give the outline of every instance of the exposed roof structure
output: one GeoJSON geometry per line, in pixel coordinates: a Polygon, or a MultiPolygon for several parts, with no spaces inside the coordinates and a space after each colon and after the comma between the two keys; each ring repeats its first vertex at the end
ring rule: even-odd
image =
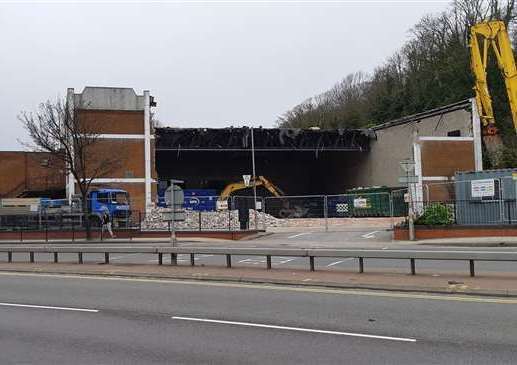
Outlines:
{"type": "MultiPolygon", "coordinates": [[[[372,133],[368,130],[356,130],[342,129],[330,130],[306,129],[254,128],[253,133],[255,151],[367,151],[369,147],[369,140],[372,133]]],[[[156,151],[172,150],[185,151],[249,151],[251,147],[251,129],[247,127],[240,128],[222,128],[218,129],[204,128],[156,128],[156,151]]]]}
{"type": "Polygon", "coordinates": [[[471,99],[466,99],[455,103],[429,110],[419,113],[407,116],[384,123],[371,128],[375,131],[377,130],[389,128],[395,126],[414,122],[418,122],[423,119],[450,112],[457,110],[470,110],[471,106],[471,99]]]}

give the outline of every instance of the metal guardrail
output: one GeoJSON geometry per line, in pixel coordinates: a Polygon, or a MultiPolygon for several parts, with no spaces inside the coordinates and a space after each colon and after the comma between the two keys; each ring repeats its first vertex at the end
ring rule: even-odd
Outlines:
{"type": "Polygon", "coordinates": [[[416,260],[465,261],[469,261],[470,276],[475,277],[475,261],[517,261],[517,252],[461,251],[427,251],[405,250],[358,250],[336,249],[291,249],[259,248],[233,248],[211,247],[151,247],[147,246],[139,247],[101,246],[96,247],[88,246],[0,246],[0,253],[7,253],[7,261],[11,264],[13,253],[29,253],[29,263],[35,263],[34,253],[48,253],[53,255],[53,260],[56,264],[59,259],[59,254],[78,254],[78,264],[83,263],[84,254],[104,254],[104,262],[109,265],[111,253],[124,254],[156,254],[158,258],[158,264],[163,265],[163,255],[170,255],[172,265],[177,265],[177,255],[182,254],[190,254],[190,265],[195,266],[195,255],[205,254],[226,256],[226,264],[227,268],[232,268],[232,256],[261,256],[266,257],[266,269],[272,269],[271,258],[276,256],[299,257],[307,257],[310,271],[315,271],[315,258],[357,258],[359,263],[359,273],[364,273],[364,259],[384,259],[388,260],[399,259],[410,259],[410,268],[412,276],[416,274],[416,260]]]}

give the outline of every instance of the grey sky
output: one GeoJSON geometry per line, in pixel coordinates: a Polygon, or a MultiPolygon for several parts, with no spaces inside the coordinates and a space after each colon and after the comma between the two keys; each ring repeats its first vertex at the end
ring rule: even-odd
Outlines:
{"type": "Polygon", "coordinates": [[[123,3],[0,3],[0,98],[1,102],[0,115],[0,150],[21,149],[15,139],[25,136],[15,116],[22,110],[34,110],[41,101],[65,95],[67,86],[81,91],[84,86],[116,86],[133,87],[139,93],[148,88],[158,101],[157,115],[164,125],[187,127],[221,127],[241,124],[272,126],[278,116],[306,98],[326,90],[348,73],[360,70],[371,71],[401,46],[408,37],[408,31],[423,15],[444,10],[448,2],[354,2],[338,3],[269,4],[249,3],[123,3]]]}

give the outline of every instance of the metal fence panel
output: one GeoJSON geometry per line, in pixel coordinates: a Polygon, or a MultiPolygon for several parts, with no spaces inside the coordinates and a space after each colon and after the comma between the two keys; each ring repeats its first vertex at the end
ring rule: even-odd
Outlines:
{"type": "Polygon", "coordinates": [[[265,212],[277,218],[285,219],[298,218],[325,218],[325,198],[321,195],[316,196],[295,196],[269,197],[265,198],[265,212]]]}

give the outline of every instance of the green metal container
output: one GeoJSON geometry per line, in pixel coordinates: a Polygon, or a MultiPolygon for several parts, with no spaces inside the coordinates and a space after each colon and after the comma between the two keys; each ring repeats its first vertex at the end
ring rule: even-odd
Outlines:
{"type": "Polygon", "coordinates": [[[372,187],[365,187],[350,189],[346,191],[351,208],[351,216],[358,217],[390,217],[393,210],[393,216],[403,216],[407,215],[408,205],[404,201],[404,195],[405,191],[401,191],[400,188],[392,188],[384,186],[376,186],[372,187]]]}

